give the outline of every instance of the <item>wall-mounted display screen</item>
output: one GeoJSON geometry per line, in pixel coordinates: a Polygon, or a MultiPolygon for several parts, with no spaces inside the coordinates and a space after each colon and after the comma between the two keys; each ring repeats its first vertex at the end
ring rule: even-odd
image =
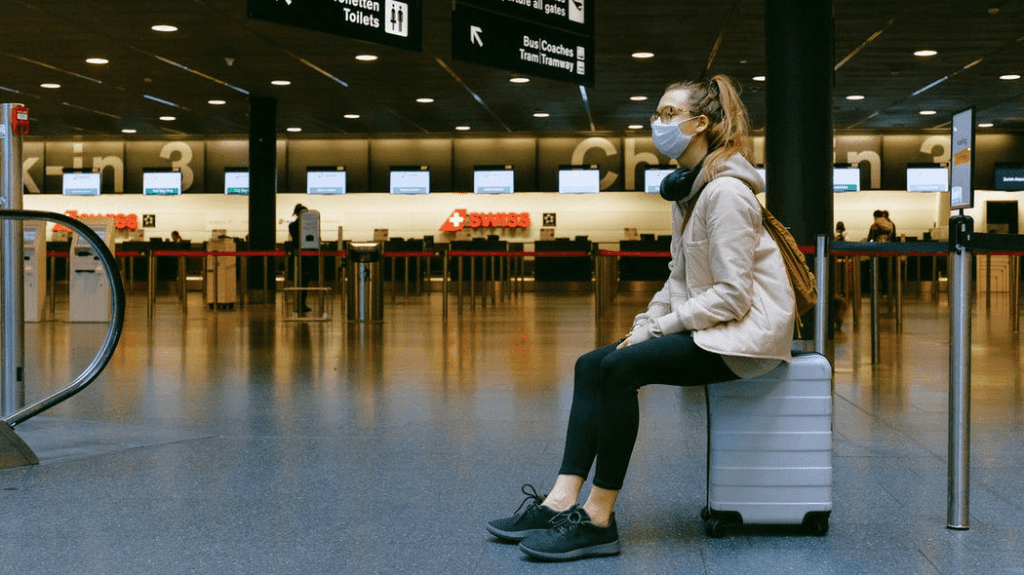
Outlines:
{"type": "Polygon", "coordinates": [[[334,195],[345,194],[347,191],[347,173],[344,167],[308,167],[306,178],[306,190],[308,195],[334,195]]]}
{"type": "Polygon", "coordinates": [[[660,193],[660,188],[662,180],[669,174],[679,168],[671,165],[653,165],[645,168],[644,173],[644,191],[647,193],[660,193]]]}
{"type": "Polygon", "coordinates": [[[476,166],[474,169],[473,188],[475,194],[510,194],[514,192],[514,171],[511,165],[505,166],[476,166]]]}
{"type": "Polygon", "coordinates": [[[558,192],[570,194],[595,194],[600,192],[600,169],[596,166],[561,166],[559,169],[559,185],[558,192]]]}
{"type": "Polygon", "coordinates": [[[856,167],[835,167],[833,177],[833,192],[837,193],[850,192],[857,192],[861,190],[861,175],[860,168],[856,167]]]}
{"type": "Polygon", "coordinates": [[[994,170],[994,189],[1001,191],[1024,191],[1024,164],[1016,163],[996,163],[994,170]]]}
{"type": "Polygon", "coordinates": [[[182,175],[180,171],[143,171],[143,194],[149,196],[159,196],[180,195],[182,192],[182,175]]]}
{"type": "Polygon", "coordinates": [[[249,173],[247,169],[243,168],[226,168],[224,176],[224,186],[225,194],[230,195],[249,195],[249,173]]]}
{"type": "Polygon", "coordinates": [[[429,194],[430,190],[430,172],[428,166],[412,167],[398,167],[392,166],[390,173],[390,194],[411,194],[416,195],[429,194]]]}
{"type": "Polygon", "coordinates": [[[932,164],[909,164],[907,168],[907,192],[947,192],[949,189],[949,175],[948,168],[932,164]]]}
{"type": "Polygon", "coordinates": [[[100,172],[75,172],[64,172],[62,175],[62,193],[66,196],[100,196],[101,178],[100,172]]]}

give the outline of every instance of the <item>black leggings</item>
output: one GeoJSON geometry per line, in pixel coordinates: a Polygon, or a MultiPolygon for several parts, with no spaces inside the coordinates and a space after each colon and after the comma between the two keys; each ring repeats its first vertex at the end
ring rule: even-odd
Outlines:
{"type": "Polygon", "coordinates": [[[652,339],[618,350],[618,343],[589,352],[578,359],[575,368],[574,392],[568,425],[564,455],[559,474],[587,477],[596,457],[597,463],[593,484],[598,487],[614,490],[621,489],[638,432],[639,420],[638,388],[650,384],[662,384],[678,386],[695,386],[737,379],[719,355],[702,349],[695,344],[691,333],[683,332],[652,339]]]}

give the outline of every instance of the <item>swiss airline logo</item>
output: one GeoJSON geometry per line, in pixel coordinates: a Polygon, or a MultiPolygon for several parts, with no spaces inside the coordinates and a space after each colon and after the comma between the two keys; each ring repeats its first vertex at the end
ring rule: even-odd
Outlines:
{"type": "Polygon", "coordinates": [[[455,209],[439,229],[443,232],[458,232],[468,227],[473,229],[484,228],[528,228],[531,224],[529,213],[469,213],[464,209],[455,209]]]}

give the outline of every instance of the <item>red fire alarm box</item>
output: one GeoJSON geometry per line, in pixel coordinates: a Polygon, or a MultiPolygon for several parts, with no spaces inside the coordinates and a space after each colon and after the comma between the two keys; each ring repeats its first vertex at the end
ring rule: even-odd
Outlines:
{"type": "Polygon", "coordinates": [[[13,133],[15,134],[24,135],[29,133],[29,109],[24,106],[14,106],[12,110],[11,124],[13,133]]]}

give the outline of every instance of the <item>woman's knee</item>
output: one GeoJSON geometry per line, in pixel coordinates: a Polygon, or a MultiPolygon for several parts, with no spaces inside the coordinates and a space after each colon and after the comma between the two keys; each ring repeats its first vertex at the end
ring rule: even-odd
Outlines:
{"type": "MultiPolygon", "coordinates": [[[[600,366],[602,388],[608,391],[629,390],[636,392],[637,371],[633,353],[613,353],[602,359],[600,366]]],[[[622,352],[627,351],[623,348],[622,352]]]]}

